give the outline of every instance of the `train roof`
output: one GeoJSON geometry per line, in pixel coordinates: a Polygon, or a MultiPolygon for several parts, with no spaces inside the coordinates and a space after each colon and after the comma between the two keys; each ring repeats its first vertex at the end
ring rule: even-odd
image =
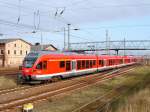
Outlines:
{"type": "Polygon", "coordinates": [[[92,56],[96,56],[92,54],[80,54],[73,52],[68,52],[54,51],[31,51],[28,55],[28,56],[32,56],[36,55],[41,56],[50,54],[48,55],[72,55],[85,56],[90,56],[88,55],[92,56]]]}
{"type": "MultiPolygon", "coordinates": [[[[80,58],[81,59],[88,58],[86,59],[91,58],[96,58],[96,55],[94,54],[80,54],[73,52],[68,52],[54,51],[33,51],[29,53],[26,57],[26,58],[29,57],[34,57],[47,56],[51,58],[62,58],[60,57],[67,58],[73,58],[71,59],[75,58],[77,59],[80,58]]],[[[114,59],[129,58],[135,58],[132,56],[117,56],[103,55],[98,55],[98,58],[105,59],[114,59]]]]}

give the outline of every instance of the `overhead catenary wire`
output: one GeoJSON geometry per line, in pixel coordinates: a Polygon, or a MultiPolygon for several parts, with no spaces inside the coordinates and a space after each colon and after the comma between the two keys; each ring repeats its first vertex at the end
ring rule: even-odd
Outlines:
{"type": "Polygon", "coordinates": [[[80,1],[76,1],[72,3],[69,5],[66,6],[69,7],[80,4],[84,2],[87,2],[89,0],[78,0],[80,1]]]}
{"type": "MultiPolygon", "coordinates": [[[[137,6],[135,7],[144,6],[149,6],[150,4],[146,4],[142,3],[144,4],[137,4],[133,5],[135,4],[120,5],[120,6],[118,5],[105,5],[101,7],[102,6],[97,6],[97,9],[99,7],[100,8],[107,7],[111,6],[109,7],[121,7],[119,6],[123,7],[122,6],[127,7],[133,7],[137,6]]],[[[24,5],[21,9],[27,10],[26,9],[27,9],[29,13],[30,11],[33,15],[33,12],[31,12],[35,10],[30,10],[35,8],[27,7],[25,8],[24,5]]],[[[29,28],[27,25],[27,27],[23,26],[26,24],[22,24],[19,26],[20,25],[15,25],[14,23],[14,26],[20,27],[29,28]]],[[[114,26],[110,27],[112,26],[109,27],[114,28],[125,28],[124,26],[120,27],[122,26],[116,26],[118,27],[114,26]]],[[[59,19],[60,20],[56,19],[57,20],[62,22],[65,21],[61,19],[63,18],[64,20],[64,18],[62,15],[59,19]]],[[[63,8],[64,7],[60,8],[60,13],[61,15],[61,11],[63,16],[64,10],[63,12],[63,8]]],[[[10,5],[13,6],[14,5],[16,7],[20,6],[15,4],[10,3],[12,4],[9,3],[9,7],[10,5]]],[[[147,25],[148,26],[144,25],[146,26],[132,26],[135,27],[150,27],[147,25]]],[[[71,9],[69,8],[73,8],[71,7],[67,7],[67,10],[65,7],[66,12],[67,11],[69,11],[68,8],[71,9]]],[[[40,25],[39,26],[40,22],[38,22],[39,24],[36,25],[37,30],[38,28],[40,25]]],[[[40,9],[40,14],[38,15],[42,15],[44,12],[43,13],[40,9]]],[[[90,29],[91,31],[92,29],[92,28],[85,28],[84,30],[90,29]]],[[[49,7],[49,9],[52,9],[56,7],[54,7],[49,7]]],[[[67,21],[63,22],[67,24],[68,22],[67,21]]],[[[94,29],[92,30],[96,30],[96,28],[93,28],[94,29]]],[[[2,1],[3,3],[7,1],[2,1]]],[[[129,26],[128,28],[133,28],[129,26]]],[[[3,23],[1,24],[5,24],[7,23],[3,23]]],[[[69,23],[73,24],[70,22],[69,22],[69,23]]],[[[33,26],[31,25],[30,25],[31,27],[33,26]]],[[[100,29],[98,28],[97,28],[98,30],[100,29]]],[[[78,0],[81,1],[83,0],[78,0]]],[[[18,20],[20,21],[19,18],[18,20]]],[[[12,24],[10,25],[13,26],[12,24]]],[[[105,25],[104,27],[106,28],[105,25]]],[[[20,1],[22,0],[18,0],[20,1]]],[[[41,7],[43,7],[42,5],[41,7]]],[[[90,6],[89,8],[91,8],[90,6]]],[[[22,12],[24,12],[23,10],[22,12]]],[[[7,22],[9,22],[8,20],[7,22]]],[[[9,25],[8,23],[7,25],[9,25]]],[[[100,28],[102,28],[101,26],[100,28]]],[[[83,1],[84,3],[84,0],[83,1]]],[[[40,16],[39,17],[40,19],[40,16]]]]}
{"type": "Polygon", "coordinates": [[[34,21],[33,25],[34,23],[34,28],[35,30],[39,30],[41,20],[40,19],[40,11],[38,10],[34,12],[33,23],[34,21]]]}
{"type": "Polygon", "coordinates": [[[135,24],[131,25],[119,25],[107,26],[93,27],[87,27],[82,29],[87,30],[97,30],[110,28],[109,29],[124,28],[144,28],[142,27],[147,28],[149,28],[150,26],[150,24],[135,24]]]}
{"type": "MultiPolygon", "coordinates": [[[[128,5],[131,6],[135,6],[146,5],[150,5],[150,4],[142,4],[136,5],[138,4],[134,5],[128,5]]],[[[30,9],[28,10],[33,11],[29,8],[21,8],[24,9],[30,9]]],[[[127,5],[121,5],[121,7],[124,6],[129,6],[127,5]]],[[[40,11],[41,12],[40,15],[42,15],[44,13],[40,11]]],[[[115,7],[115,5],[114,5],[111,6],[115,7]]],[[[118,7],[120,5],[116,5],[118,7]]],[[[61,12],[65,12],[63,10],[61,12]]],[[[18,5],[13,4],[16,6],[18,5]]],[[[5,3],[5,2],[4,1],[4,3],[5,3]]],[[[9,3],[9,5],[10,5],[10,4],[9,3]]],[[[11,5],[12,5],[12,4],[11,3],[11,5]]],[[[91,8],[91,7],[90,6],[90,8],[91,8]]],[[[68,11],[68,10],[67,9],[67,11],[68,11]]],[[[61,14],[62,14],[63,13],[61,13],[61,14]]]]}
{"type": "Polygon", "coordinates": [[[19,12],[17,13],[19,13],[17,21],[17,25],[20,21],[21,17],[21,1],[23,0],[18,0],[19,4],[18,8],[19,12]]]}
{"type": "Polygon", "coordinates": [[[103,5],[97,6],[88,7],[76,8],[68,8],[68,10],[73,11],[78,9],[79,10],[88,10],[91,9],[89,10],[95,9],[108,8],[131,8],[142,7],[146,7],[150,8],[150,4],[145,3],[147,4],[142,3],[144,4],[140,3],[142,4],[123,4],[109,5],[105,5],[101,6],[103,5]]]}
{"type": "MultiPolygon", "coordinates": [[[[105,8],[109,8],[107,7],[111,8],[115,8],[126,7],[150,7],[150,4],[146,3],[142,3],[140,4],[123,4],[109,5],[103,5],[99,6],[87,7],[77,8],[79,10],[87,10],[92,9],[105,8]]],[[[53,10],[57,8],[64,8],[65,7],[69,10],[66,11],[72,11],[73,9],[73,11],[77,9],[75,8],[69,7],[70,6],[67,7],[68,6],[59,7],[52,7],[51,5],[51,8],[48,4],[47,7],[49,10],[53,10]]],[[[11,6],[19,8],[18,7],[18,5],[7,2],[5,2],[0,0],[0,4],[1,3],[11,6]]],[[[34,8],[28,7],[22,7],[22,9],[26,10],[30,10],[30,11],[34,10],[34,8]]],[[[40,11],[43,13],[49,13],[49,11],[40,11]]],[[[38,4],[40,5],[41,8],[41,6],[44,7],[45,7],[46,4],[42,6],[43,5],[38,4]]]]}
{"type": "MultiPolygon", "coordinates": [[[[92,41],[94,40],[90,40],[89,38],[87,38],[80,36],[72,34],[70,34],[71,37],[80,39],[86,41],[92,41]]],[[[64,33],[60,32],[51,32],[56,34],[59,35],[64,35],[64,33]]]]}

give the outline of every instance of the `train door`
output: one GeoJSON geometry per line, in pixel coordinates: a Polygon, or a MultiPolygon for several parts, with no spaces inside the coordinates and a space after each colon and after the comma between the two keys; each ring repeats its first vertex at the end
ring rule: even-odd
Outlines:
{"type": "Polygon", "coordinates": [[[104,62],[103,66],[106,67],[108,62],[107,61],[106,59],[103,60],[104,62]]]}
{"type": "Polygon", "coordinates": [[[76,75],[76,61],[74,59],[72,62],[72,72],[73,74],[71,75],[76,75]]]}

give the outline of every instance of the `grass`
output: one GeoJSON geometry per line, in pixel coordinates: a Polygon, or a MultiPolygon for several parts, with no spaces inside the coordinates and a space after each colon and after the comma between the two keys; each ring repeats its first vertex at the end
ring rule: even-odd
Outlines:
{"type": "Polygon", "coordinates": [[[145,88],[147,89],[142,90],[135,94],[131,96],[130,96],[126,99],[124,99],[124,105],[121,104],[123,103],[119,103],[118,105],[119,109],[118,107],[115,112],[149,112],[150,110],[150,88],[145,88]]]}
{"type": "MultiPolygon", "coordinates": [[[[35,107],[35,111],[38,112],[71,112],[75,109],[101,96],[106,93],[110,90],[120,85],[124,86],[123,87],[123,89],[127,89],[128,90],[122,97],[121,95],[121,99],[116,100],[116,101],[109,105],[109,110],[113,110],[109,112],[114,112],[123,104],[126,104],[126,100],[128,96],[132,95],[136,92],[146,87],[146,85],[150,83],[150,72],[149,67],[141,67],[132,72],[130,72],[127,77],[126,75],[125,77],[123,76],[106,81],[98,85],[97,85],[87,88],[70,93],[66,94],[65,96],[54,98],[50,98],[49,101],[46,101],[40,104],[36,104],[35,107]]],[[[123,111],[119,111],[118,109],[118,112],[125,112],[123,111]]],[[[108,105],[107,108],[106,110],[108,109],[108,105]]],[[[104,111],[107,112],[108,112],[108,111],[104,111]]]]}
{"type": "Polygon", "coordinates": [[[132,75],[132,78],[129,79],[124,83],[126,88],[128,88],[128,92],[127,90],[121,97],[110,104],[112,106],[107,107],[107,106],[100,112],[149,112],[150,110],[150,72],[149,67],[143,67],[134,72],[132,72],[129,74],[127,75],[132,75]],[[145,89],[146,88],[148,89],[145,89]]]}
{"type": "Polygon", "coordinates": [[[17,87],[16,80],[15,80],[11,78],[9,78],[5,76],[0,76],[0,89],[7,89],[17,87]]]}
{"type": "Polygon", "coordinates": [[[17,82],[16,84],[17,80],[16,82],[17,79],[17,76],[15,75],[7,75],[13,72],[19,72],[19,69],[15,67],[10,67],[12,68],[7,67],[9,68],[0,68],[0,90],[3,89],[7,89],[17,87],[17,82]]]}

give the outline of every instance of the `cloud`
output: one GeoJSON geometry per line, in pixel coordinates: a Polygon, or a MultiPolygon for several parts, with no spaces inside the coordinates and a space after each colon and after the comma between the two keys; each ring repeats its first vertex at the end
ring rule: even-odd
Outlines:
{"type": "Polygon", "coordinates": [[[41,30],[42,29],[55,30],[64,26],[68,23],[79,24],[84,24],[108,21],[119,19],[124,19],[132,17],[138,18],[139,17],[150,15],[150,1],[148,0],[43,0],[45,1],[37,0],[22,0],[20,5],[17,0],[12,0],[14,1],[6,0],[7,1],[0,0],[0,12],[3,16],[0,17],[0,19],[1,19],[13,22],[13,23],[17,23],[17,19],[20,15],[20,23],[18,24],[28,24],[26,25],[34,26],[35,23],[40,25],[41,30]],[[57,14],[55,17],[56,11],[61,12],[65,7],[65,10],[62,15],[57,14]],[[34,14],[38,9],[39,11],[39,15],[34,18],[34,14]],[[39,17],[40,15],[40,23],[36,23],[39,17]],[[19,15],[19,11],[21,12],[19,15]]]}

